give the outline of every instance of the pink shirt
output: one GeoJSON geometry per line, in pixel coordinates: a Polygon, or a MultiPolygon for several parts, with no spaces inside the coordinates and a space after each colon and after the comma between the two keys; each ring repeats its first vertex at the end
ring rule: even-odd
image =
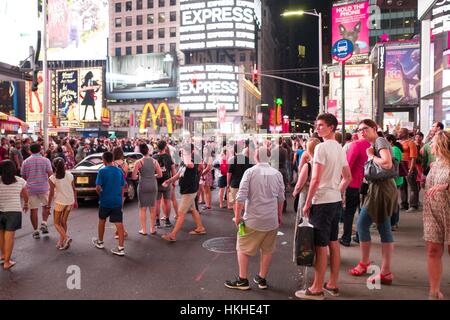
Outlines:
{"type": "Polygon", "coordinates": [[[366,152],[366,151],[371,145],[366,139],[355,141],[351,143],[347,152],[347,159],[349,166],[351,170],[352,178],[350,185],[349,183],[349,188],[354,188],[359,189],[362,183],[364,176],[364,165],[368,158],[366,152]]]}

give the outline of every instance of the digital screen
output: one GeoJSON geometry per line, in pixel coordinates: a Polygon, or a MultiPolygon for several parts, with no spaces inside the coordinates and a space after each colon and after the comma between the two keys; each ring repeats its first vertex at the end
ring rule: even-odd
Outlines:
{"type": "Polygon", "coordinates": [[[219,106],[224,106],[226,110],[238,110],[239,106],[239,76],[237,73],[239,69],[237,66],[225,65],[194,65],[190,66],[184,66],[180,67],[180,83],[179,87],[180,105],[183,110],[198,111],[213,110],[217,110],[219,106]],[[196,83],[194,84],[192,79],[196,79],[196,83]]]}
{"type": "Polygon", "coordinates": [[[255,49],[255,24],[258,14],[256,13],[259,9],[259,1],[249,0],[180,0],[181,19],[180,34],[180,50],[201,50],[219,48],[234,48],[255,49]]]}

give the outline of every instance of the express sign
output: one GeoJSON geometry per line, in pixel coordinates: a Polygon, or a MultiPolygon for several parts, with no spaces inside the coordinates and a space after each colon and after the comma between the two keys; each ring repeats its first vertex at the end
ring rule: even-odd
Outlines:
{"type": "Polygon", "coordinates": [[[255,20],[257,15],[255,12],[255,0],[180,0],[181,17],[180,38],[180,50],[200,50],[216,48],[236,48],[255,49],[255,20]]]}

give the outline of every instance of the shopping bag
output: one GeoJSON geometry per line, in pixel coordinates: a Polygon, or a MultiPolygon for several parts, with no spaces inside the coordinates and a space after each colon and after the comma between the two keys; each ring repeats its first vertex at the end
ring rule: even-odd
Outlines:
{"type": "Polygon", "coordinates": [[[298,226],[295,237],[295,261],[297,265],[302,266],[313,266],[314,262],[315,253],[314,240],[314,232],[313,225],[311,225],[306,217],[303,217],[303,222],[298,226]]]}

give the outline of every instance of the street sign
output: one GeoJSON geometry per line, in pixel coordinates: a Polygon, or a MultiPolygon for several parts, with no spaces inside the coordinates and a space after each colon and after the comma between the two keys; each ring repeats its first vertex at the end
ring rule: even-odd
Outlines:
{"type": "Polygon", "coordinates": [[[332,55],[333,59],[339,62],[344,62],[351,58],[353,54],[354,47],[352,42],[349,40],[345,39],[341,39],[336,42],[333,46],[332,51],[332,55]]]}

